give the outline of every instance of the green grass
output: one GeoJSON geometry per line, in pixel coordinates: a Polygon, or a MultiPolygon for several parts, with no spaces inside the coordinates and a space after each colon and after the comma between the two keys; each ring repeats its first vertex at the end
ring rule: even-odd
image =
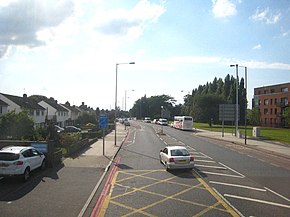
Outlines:
{"type": "MultiPolygon", "coordinates": [[[[290,129],[280,128],[267,128],[261,127],[260,130],[260,137],[258,138],[265,140],[275,141],[283,143],[290,144],[290,129]]],[[[211,131],[222,132],[222,125],[212,125],[212,127],[208,126],[210,125],[206,123],[198,123],[194,122],[194,128],[202,129],[211,131]]],[[[224,128],[224,132],[234,134],[235,130],[235,126],[231,126],[225,125],[224,128]]],[[[252,136],[252,132],[253,128],[252,126],[247,126],[247,136],[250,137],[252,136]]],[[[245,129],[244,126],[239,126],[239,130],[241,130],[244,134],[245,129]]]]}

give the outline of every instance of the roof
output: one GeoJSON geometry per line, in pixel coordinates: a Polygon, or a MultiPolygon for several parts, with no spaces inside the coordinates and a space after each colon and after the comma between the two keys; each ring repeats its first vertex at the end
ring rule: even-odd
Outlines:
{"type": "Polygon", "coordinates": [[[71,111],[75,113],[80,113],[80,110],[75,107],[76,106],[71,106],[68,104],[60,104],[71,111]]]}
{"type": "Polygon", "coordinates": [[[0,99],[0,105],[3,106],[8,106],[8,104],[0,99]]]}
{"type": "Polygon", "coordinates": [[[68,112],[68,110],[60,105],[55,101],[48,99],[46,99],[42,100],[54,108],[58,111],[61,111],[68,112]]]}
{"type": "Polygon", "coordinates": [[[29,109],[29,110],[33,109],[38,110],[44,110],[46,109],[41,106],[35,101],[27,97],[28,96],[24,94],[24,96],[23,97],[15,96],[7,94],[0,93],[4,96],[18,105],[22,108],[29,109]]]}

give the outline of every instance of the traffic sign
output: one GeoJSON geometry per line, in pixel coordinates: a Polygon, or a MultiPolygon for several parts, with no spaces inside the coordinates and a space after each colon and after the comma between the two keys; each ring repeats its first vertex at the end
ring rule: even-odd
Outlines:
{"type": "Polygon", "coordinates": [[[99,127],[102,129],[108,128],[108,116],[106,115],[100,115],[100,118],[99,127]]]}

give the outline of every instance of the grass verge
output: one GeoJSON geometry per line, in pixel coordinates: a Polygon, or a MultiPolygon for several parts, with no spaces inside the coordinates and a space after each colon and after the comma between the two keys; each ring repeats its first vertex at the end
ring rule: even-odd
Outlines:
{"type": "MultiPolygon", "coordinates": [[[[290,145],[290,129],[282,128],[270,128],[260,127],[260,136],[259,138],[263,140],[274,141],[283,143],[288,144],[290,145]]],[[[222,125],[213,125],[210,127],[208,123],[198,123],[194,122],[194,128],[218,132],[222,132],[222,125]]],[[[235,132],[235,126],[224,125],[224,132],[234,134],[235,132]]],[[[247,126],[247,135],[248,137],[252,137],[253,126],[247,126]]],[[[245,127],[243,126],[239,126],[239,130],[241,130],[244,134],[245,130],[245,127]]]]}

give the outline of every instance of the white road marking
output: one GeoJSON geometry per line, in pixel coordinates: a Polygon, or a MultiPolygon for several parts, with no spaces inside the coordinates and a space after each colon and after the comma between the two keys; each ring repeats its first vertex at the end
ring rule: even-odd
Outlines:
{"type": "Polygon", "coordinates": [[[207,156],[195,155],[194,153],[194,157],[197,158],[201,158],[208,159],[208,157],[207,156]]]}
{"type": "Polygon", "coordinates": [[[235,195],[225,194],[223,195],[226,197],[228,197],[238,199],[250,201],[256,202],[260,203],[267,204],[280,207],[286,208],[290,209],[290,205],[281,204],[268,201],[261,200],[252,198],[243,197],[235,195]]]}
{"type": "Polygon", "coordinates": [[[245,177],[235,175],[227,174],[217,173],[205,171],[199,171],[206,174],[221,176],[224,176],[236,178],[243,178],[245,177]]]}
{"type": "Polygon", "coordinates": [[[212,188],[219,196],[221,198],[237,212],[240,217],[246,217],[235,207],[222,195],[214,188],[212,188]]]}
{"type": "Polygon", "coordinates": [[[199,162],[203,162],[212,163],[216,163],[216,161],[204,160],[200,160],[198,159],[193,161],[199,162]]]}
{"type": "Polygon", "coordinates": [[[209,181],[210,183],[219,185],[223,185],[227,186],[236,187],[242,188],[249,189],[253,190],[266,192],[266,189],[257,188],[248,186],[234,184],[228,183],[219,182],[213,181],[209,181]]]}
{"type": "Polygon", "coordinates": [[[238,174],[243,178],[245,178],[245,175],[242,174],[231,168],[220,162],[219,163],[219,164],[225,167],[234,172],[238,174]]]}
{"type": "Polygon", "coordinates": [[[279,165],[272,163],[270,163],[271,165],[277,167],[281,167],[279,165]]]}
{"type": "Polygon", "coordinates": [[[201,152],[198,152],[207,158],[211,159],[212,160],[214,159],[205,154],[201,152]]]}
{"type": "Polygon", "coordinates": [[[178,143],[184,146],[186,146],[185,143],[181,142],[182,141],[178,141],[178,143]]]}
{"type": "Polygon", "coordinates": [[[264,187],[265,189],[269,191],[282,198],[289,202],[290,202],[290,199],[287,198],[272,190],[266,187],[264,187]]]}
{"type": "Polygon", "coordinates": [[[225,170],[228,169],[224,167],[214,166],[207,165],[195,164],[195,166],[204,167],[208,168],[221,169],[225,170]]]}

